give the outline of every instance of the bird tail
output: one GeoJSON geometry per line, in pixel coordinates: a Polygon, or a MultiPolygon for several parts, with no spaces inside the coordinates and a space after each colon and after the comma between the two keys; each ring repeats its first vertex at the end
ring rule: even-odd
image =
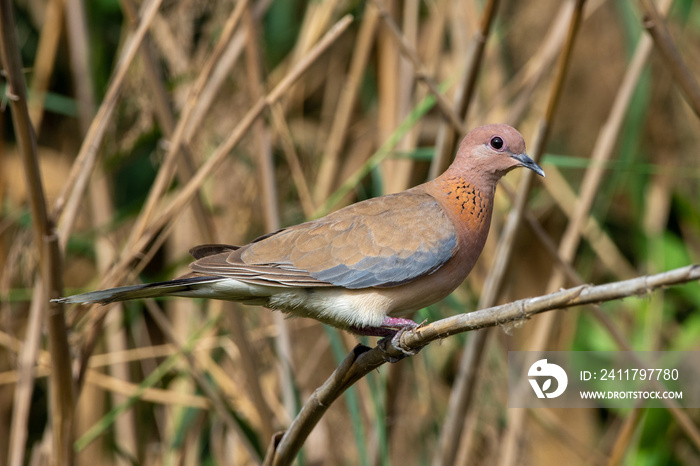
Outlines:
{"type": "Polygon", "coordinates": [[[220,281],[221,277],[189,277],[169,281],[146,284],[126,286],[89,292],[71,296],[54,299],[50,300],[54,302],[67,304],[74,303],[97,303],[106,304],[114,302],[136,299],[151,298],[172,295],[186,295],[188,291],[194,291],[202,284],[220,281]]]}

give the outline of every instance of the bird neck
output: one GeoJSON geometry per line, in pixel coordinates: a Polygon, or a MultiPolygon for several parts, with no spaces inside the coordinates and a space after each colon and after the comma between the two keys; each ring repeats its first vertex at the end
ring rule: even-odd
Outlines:
{"type": "Polygon", "coordinates": [[[495,190],[495,183],[481,182],[460,176],[447,176],[443,176],[433,181],[431,193],[443,207],[456,225],[464,229],[463,234],[468,236],[471,241],[481,237],[485,238],[489,228],[495,190]]]}

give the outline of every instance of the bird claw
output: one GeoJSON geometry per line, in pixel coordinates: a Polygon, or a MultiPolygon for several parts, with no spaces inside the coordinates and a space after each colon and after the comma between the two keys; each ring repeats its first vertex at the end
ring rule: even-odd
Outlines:
{"type": "Polygon", "coordinates": [[[391,363],[395,363],[407,357],[414,356],[422,349],[422,347],[416,348],[409,348],[402,343],[401,338],[404,333],[409,330],[413,330],[419,326],[414,327],[405,327],[400,329],[393,335],[382,338],[377,344],[377,345],[384,354],[383,356],[385,361],[391,363]],[[395,356],[390,354],[387,345],[391,345],[394,348],[400,351],[403,355],[395,356]]]}

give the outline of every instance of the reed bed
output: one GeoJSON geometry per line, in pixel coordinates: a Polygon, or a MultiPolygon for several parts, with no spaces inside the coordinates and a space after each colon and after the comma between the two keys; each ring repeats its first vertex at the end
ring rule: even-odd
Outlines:
{"type": "Polygon", "coordinates": [[[700,413],[668,404],[664,409],[508,409],[507,354],[508,350],[700,351],[700,288],[693,264],[700,263],[700,6],[693,1],[506,0],[231,1],[12,2],[0,0],[3,105],[0,146],[0,265],[0,463],[82,465],[297,464],[700,464],[700,413]],[[475,125],[508,122],[524,133],[530,154],[544,167],[548,178],[536,181],[528,171],[512,172],[499,185],[490,237],[481,258],[465,283],[446,300],[419,312],[415,320],[432,322],[479,309],[488,309],[482,328],[434,341],[417,355],[391,365],[372,358],[376,339],[359,339],[306,319],[289,319],[265,309],[204,300],[158,299],[103,306],[50,306],[47,299],[97,288],[169,279],[187,270],[189,247],[204,243],[243,244],[262,234],[321,215],[361,199],[402,190],[436,176],[449,164],[459,138],[475,125]],[[565,289],[580,290],[548,308],[577,307],[504,320],[504,304],[565,289]],[[581,284],[614,284],[625,279],[641,285],[618,294],[579,299],[581,284]],[[328,395],[321,413],[301,406],[328,395]],[[273,442],[287,428],[306,433],[273,442]]]}

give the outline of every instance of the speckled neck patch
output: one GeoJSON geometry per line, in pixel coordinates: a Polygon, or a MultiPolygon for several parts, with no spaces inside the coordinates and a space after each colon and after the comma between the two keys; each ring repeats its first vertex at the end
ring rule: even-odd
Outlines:
{"type": "Polygon", "coordinates": [[[481,226],[484,222],[489,220],[486,215],[489,211],[492,197],[478,189],[472,184],[461,178],[450,179],[443,188],[452,211],[459,217],[462,222],[472,228],[476,229],[481,226]]]}

